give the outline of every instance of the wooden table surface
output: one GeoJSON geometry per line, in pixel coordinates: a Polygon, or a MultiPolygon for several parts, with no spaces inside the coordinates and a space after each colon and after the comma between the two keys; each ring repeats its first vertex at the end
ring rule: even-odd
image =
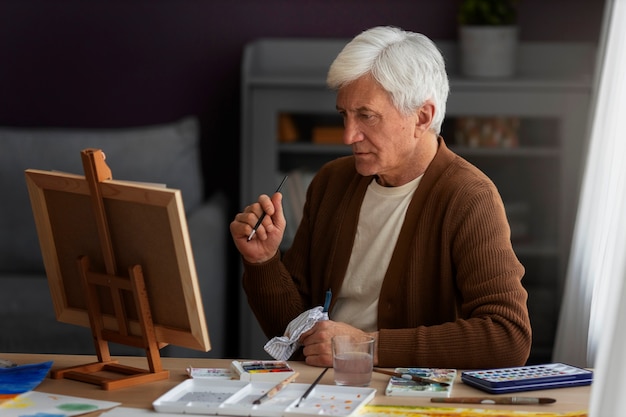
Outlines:
{"type": "MultiPolygon", "coordinates": [[[[66,379],[56,379],[46,378],[36,389],[37,391],[88,398],[99,400],[119,402],[125,407],[152,409],[152,402],[187,378],[186,367],[205,368],[230,368],[231,359],[165,358],[161,358],[163,367],[170,371],[169,379],[113,390],[105,390],[97,385],[66,379]]],[[[453,407],[483,408],[532,411],[557,412],[562,413],[589,410],[590,386],[575,387],[533,391],[517,394],[521,396],[548,397],[557,399],[556,403],[548,405],[531,405],[517,406],[497,405],[455,404],[453,407]]],[[[0,353],[0,358],[10,360],[18,364],[38,363],[53,360],[52,370],[81,365],[98,361],[95,356],[83,355],[60,355],[0,353]]],[[[425,397],[389,397],[384,394],[390,376],[374,372],[370,386],[378,391],[370,404],[386,405],[438,406],[425,397]]],[[[300,362],[289,362],[292,367],[301,373],[296,382],[303,383],[311,383],[321,372],[323,368],[312,367],[300,362]]],[[[477,397],[490,395],[462,383],[459,378],[454,385],[452,395],[456,397],[466,396],[477,397]]],[[[114,357],[120,364],[147,369],[148,365],[145,357],[114,357]]],[[[319,384],[334,385],[332,368],[323,377],[319,384]]],[[[445,403],[439,406],[450,406],[445,403]]]]}

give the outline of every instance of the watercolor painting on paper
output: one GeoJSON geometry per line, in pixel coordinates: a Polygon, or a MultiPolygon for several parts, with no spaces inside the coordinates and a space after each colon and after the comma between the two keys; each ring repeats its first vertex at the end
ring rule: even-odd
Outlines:
{"type": "Polygon", "coordinates": [[[115,407],[121,404],[117,402],[102,401],[70,396],[61,395],[46,393],[35,391],[30,391],[0,404],[0,414],[3,417],[68,417],[111,408],[115,407]]]}

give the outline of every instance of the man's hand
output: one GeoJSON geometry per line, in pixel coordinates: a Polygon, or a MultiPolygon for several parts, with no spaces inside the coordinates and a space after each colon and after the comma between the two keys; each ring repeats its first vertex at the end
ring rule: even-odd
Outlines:
{"type": "Polygon", "coordinates": [[[230,225],[230,231],[235,245],[246,261],[253,263],[262,263],[272,258],[278,250],[284,234],[286,223],[282,206],[282,194],[279,192],[273,194],[272,198],[264,194],[260,196],[257,202],[246,207],[243,212],[237,214],[230,225]],[[267,214],[250,240],[248,239],[253,230],[253,228],[263,213],[267,214]]]}
{"type": "Polygon", "coordinates": [[[377,346],[378,332],[370,333],[366,333],[361,330],[344,323],[330,320],[324,320],[318,322],[309,330],[301,335],[300,342],[304,346],[303,353],[305,356],[305,360],[308,365],[323,367],[333,367],[332,345],[331,341],[333,336],[338,335],[361,335],[366,334],[374,337],[376,341],[374,351],[374,364],[377,365],[377,346]]]}

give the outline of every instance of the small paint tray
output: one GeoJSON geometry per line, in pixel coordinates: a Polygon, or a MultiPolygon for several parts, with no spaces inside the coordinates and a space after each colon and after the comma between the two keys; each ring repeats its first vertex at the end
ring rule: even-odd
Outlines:
{"type": "MultiPolygon", "coordinates": [[[[372,388],[328,385],[317,385],[306,399],[301,402],[297,408],[294,403],[285,410],[284,416],[315,416],[319,415],[330,416],[349,416],[353,414],[373,399],[376,393],[376,389],[372,388]]],[[[309,385],[303,383],[304,391],[309,385]]]]}
{"type": "Polygon", "coordinates": [[[219,407],[223,402],[249,384],[249,382],[236,380],[225,380],[195,379],[186,380],[176,386],[153,402],[153,407],[157,412],[180,413],[216,414],[219,407]]]}
{"type": "Polygon", "coordinates": [[[178,385],[153,402],[154,409],[158,412],[216,415],[277,417],[316,416],[320,415],[346,417],[351,415],[374,398],[376,392],[375,388],[367,388],[327,385],[319,385],[296,407],[295,405],[308,388],[310,384],[291,383],[271,398],[257,405],[252,403],[275,386],[274,382],[221,381],[198,379],[189,379],[178,385]]]}

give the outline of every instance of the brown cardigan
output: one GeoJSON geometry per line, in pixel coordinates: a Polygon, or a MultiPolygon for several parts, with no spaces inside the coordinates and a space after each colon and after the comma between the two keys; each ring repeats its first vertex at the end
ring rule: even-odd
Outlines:
{"type": "MultiPolygon", "coordinates": [[[[491,180],[475,167],[449,150],[440,138],[438,152],[426,171],[410,204],[381,289],[378,311],[379,342],[378,347],[379,366],[445,367],[467,369],[524,365],[529,355],[531,342],[531,328],[526,303],[528,294],[521,284],[524,271],[511,246],[509,227],[500,195],[491,180]]],[[[373,178],[358,175],[351,156],[335,160],[322,167],[309,187],[302,220],[290,249],[286,251],[281,262],[278,255],[266,263],[254,265],[245,262],[243,285],[250,305],[266,335],[270,337],[282,335],[289,322],[303,311],[322,304],[328,287],[338,294],[347,267],[356,230],[359,210],[367,187],[373,178]]]]}

